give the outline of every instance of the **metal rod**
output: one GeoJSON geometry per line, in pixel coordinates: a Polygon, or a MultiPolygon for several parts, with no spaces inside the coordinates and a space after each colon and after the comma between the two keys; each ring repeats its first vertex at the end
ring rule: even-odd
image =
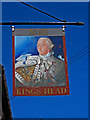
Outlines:
{"type": "Polygon", "coordinates": [[[62,22],[66,22],[66,20],[62,20],[56,17],[45,12],[39,9],[37,9],[37,8],[30,5],[26,3],[21,1],[22,0],[16,0],[23,4],[27,6],[36,10],[44,14],[48,15],[48,16],[53,18],[57,20],[62,22]]]}
{"type": "Polygon", "coordinates": [[[82,22],[0,22],[0,25],[77,25],[80,26],[85,24],[82,22]]]}

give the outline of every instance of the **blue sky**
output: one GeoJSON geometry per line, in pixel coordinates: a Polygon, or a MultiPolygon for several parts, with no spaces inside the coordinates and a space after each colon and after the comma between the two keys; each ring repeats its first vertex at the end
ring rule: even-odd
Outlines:
{"type": "MultiPolygon", "coordinates": [[[[48,96],[30,97],[32,96],[24,97],[14,97],[10,102],[11,106],[12,114],[14,118],[84,118],[88,117],[88,54],[84,53],[86,54],[84,55],[78,59],[73,59],[76,61],[71,64],[68,64],[69,83],[70,89],[70,96],[48,96]]],[[[65,19],[70,22],[70,21],[75,22],[80,21],[85,23],[85,25],[83,26],[66,26],[66,30],[65,34],[66,38],[67,60],[68,59],[72,56],[79,53],[79,51],[85,48],[87,48],[88,44],[88,3],[78,3],[66,3],[68,2],[62,3],[58,3],[48,2],[42,3],[36,2],[38,3],[28,3],[38,8],[55,16],[61,19],[65,19]]],[[[36,22],[40,21],[47,22],[45,21],[53,22],[58,21],[51,18],[23,5],[19,3],[3,3],[2,10],[2,17],[3,21],[29,21],[36,22]]],[[[12,88],[12,32],[10,26],[3,26],[2,31],[2,54],[3,52],[2,58],[3,62],[2,63],[5,68],[5,71],[8,89],[9,93],[9,97],[12,97],[13,93],[12,88]]],[[[59,28],[63,26],[61,26],[15,26],[15,28],[59,28]]]]}

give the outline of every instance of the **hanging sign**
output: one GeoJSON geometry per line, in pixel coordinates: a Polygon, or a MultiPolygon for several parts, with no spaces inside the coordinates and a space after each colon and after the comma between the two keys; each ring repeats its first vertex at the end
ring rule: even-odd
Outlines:
{"type": "Polygon", "coordinates": [[[49,29],[51,28],[45,29],[15,29],[15,31],[12,27],[13,32],[12,33],[12,37],[13,57],[13,95],[16,96],[37,96],[56,95],[69,95],[69,86],[68,75],[67,60],[66,51],[65,36],[65,32],[61,29],[63,28],[55,29],[57,28],[49,29]]]}

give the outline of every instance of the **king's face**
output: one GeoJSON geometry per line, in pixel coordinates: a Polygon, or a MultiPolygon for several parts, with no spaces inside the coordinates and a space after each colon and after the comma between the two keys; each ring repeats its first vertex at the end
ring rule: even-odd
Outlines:
{"type": "Polygon", "coordinates": [[[42,39],[44,40],[39,40],[37,44],[37,49],[40,55],[45,55],[49,52],[50,52],[48,45],[46,42],[46,40],[42,39]]]}

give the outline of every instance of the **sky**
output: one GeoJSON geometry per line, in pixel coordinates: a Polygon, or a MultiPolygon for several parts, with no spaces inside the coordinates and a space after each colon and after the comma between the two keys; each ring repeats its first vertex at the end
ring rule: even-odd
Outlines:
{"type": "MultiPolygon", "coordinates": [[[[41,96],[15,97],[10,100],[11,109],[13,118],[87,118],[88,116],[88,56],[87,52],[88,40],[88,3],[83,2],[79,3],[63,2],[56,3],[50,2],[39,2],[35,3],[31,2],[32,3],[27,3],[29,4],[40,9],[57,17],[61,19],[65,19],[69,22],[76,22],[80,21],[85,23],[85,25],[83,26],[66,26],[65,34],[66,42],[67,57],[68,63],[69,86],[70,88],[70,95],[66,96],[41,96]]],[[[25,6],[18,2],[16,3],[5,3],[5,1],[2,5],[2,20],[5,21],[14,21],[19,22],[23,21],[40,22],[57,22],[57,20],[56,20],[38,12],[26,6],[25,6]]],[[[12,82],[13,81],[12,76],[12,32],[10,26],[3,26],[2,29],[2,64],[5,68],[5,71],[8,89],[10,99],[13,95],[12,82]]],[[[60,28],[63,26],[15,26],[15,28],[60,28]]]]}

